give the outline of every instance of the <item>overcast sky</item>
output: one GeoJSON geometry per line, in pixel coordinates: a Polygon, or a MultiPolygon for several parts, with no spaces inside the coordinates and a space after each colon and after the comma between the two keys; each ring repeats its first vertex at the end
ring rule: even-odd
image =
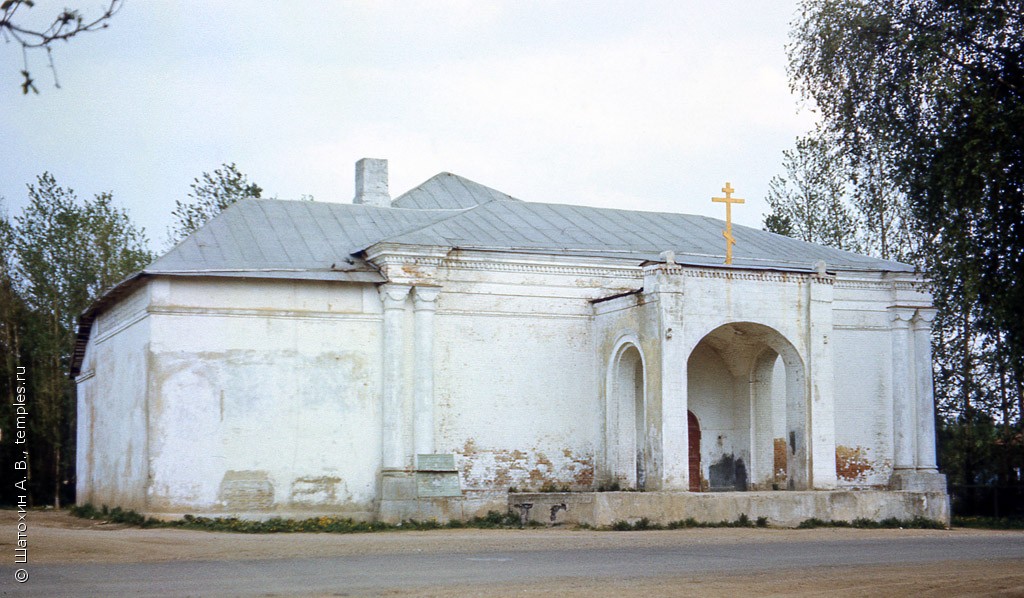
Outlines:
{"type": "MultiPolygon", "coordinates": [[[[524,200],[724,216],[724,206],[710,203],[727,179],[748,204],[733,210],[736,223],[761,227],[769,179],[780,171],[781,154],[814,121],[787,89],[785,47],[796,1],[535,2],[513,1],[290,2],[129,0],[107,29],[58,46],[53,53],[62,89],[55,89],[43,53],[28,57],[41,95],[20,94],[21,51],[13,44],[0,44],[0,146],[3,152],[0,193],[11,216],[26,203],[25,185],[45,170],[84,197],[108,190],[146,230],[153,248],[163,248],[175,200],[186,198],[192,178],[232,161],[264,189],[264,196],[291,199],[310,194],[318,201],[351,202],[354,162],[362,157],[388,158],[393,198],[440,172],[452,172],[524,200]]],[[[37,0],[34,14],[60,10],[68,1],[37,0]]],[[[77,1],[88,17],[101,0],[77,1]]]]}

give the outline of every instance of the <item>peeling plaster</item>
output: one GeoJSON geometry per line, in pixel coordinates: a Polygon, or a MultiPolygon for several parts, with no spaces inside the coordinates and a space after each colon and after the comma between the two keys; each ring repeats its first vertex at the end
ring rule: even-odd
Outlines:
{"type": "Polygon", "coordinates": [[[292,504],[309,505],[317,505],[330,504],[349,501],[351,498],[345,490],[342,478],[331,476],[323,476],[317,477],[309,476],[296,478],[292,483],[291,496],[290,496],[292,504]]]}
{"type": "Polygon", "coordinates": [[[270,509],[274,502],[274,487],[267,472],[262,470],[246,470],[244,471],[227,471],[221,482],[219,496],[221,504],[230,510],[238,510],[242,511],[270,509]]]}
{"type": "Polygon", "coordinates": [[[579,455],[570,449],[561,449],[560,455],[551,456],[535,448],[525,450],[519,449],[485,449],[478,447],[474,439],[468,439],[460,450],[455,451],[459,464],[463,487],[468,490],[504,490],[512,486],[523,491],[538,491],[544,488],[559,488],[566,487],[574,491],[592,490],[595,471],[593,455],[579,455]]]}
{"type": "Polygon", "coordinates": [[[869,448],[859,446],[855,447],[851,447],[840,445],[836,445],[836,466],[837,476],[840,480],[847,481],[864,481],[869,473],[873,471],[874,465],[868,457],[869,448]]]}

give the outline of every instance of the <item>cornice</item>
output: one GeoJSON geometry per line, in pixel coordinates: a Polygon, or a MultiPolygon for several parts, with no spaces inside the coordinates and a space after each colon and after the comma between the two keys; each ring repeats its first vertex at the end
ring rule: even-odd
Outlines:
{"type": "Polygon", "coordinates": [[[451,248],[380,243],[370,247],[366,251],[366,260],[378,268],[388,282],[414,285],[426,283],[431,285],[437,277],[437,271],[451,248]]]}
{"type": "Polygon", "coordinates": [[[836,279],[835,286],[838,289],[865,290],[889,290],[923,292],[927,292],[925,281],[889,280],[836,279]]]}
{"type": "Polygon", "coordinates": [[[447,247],[412,245],[389,243],[376,243],[364,251],[366,260],[376,264],[380,259],[391,260],[396,258],[429,259],[440,259],[448,255],[452,248],[447,247]]]}
{"type": "Polygon", "coordinates": [[[628,267],[602,266],[575,264],[530,263],[518,262],[504,262],[477,260],[466,260],[461,258],[443,260],[443,267],[450,270],[475,271],[511,272],[520,273],[583,276],[595,276],[599,277],[640,279],[643,275],[641,269],[637,266],[628,267]]]}
{"type": "Polygon", "coordinates": [[[445,247],[379,243],[365,250],[366,260],[378,267],[390,281],[418,284],[435,280],[439,269],[455,271],[481,271],[614,278],[641,279],[648,275],[708,279],[793,283],[811,282],[833,286],[838,289],[926,292],[925,281],[916,275],[900,279],[887,278],[876,280],[842,278],[842,274],[820,274],[814,271],[796,271],[709,267],[677,264],[653,264],[642,266],[621,259],[617,265],[607,258],[582,259],[577,256],[566,256],[562,259],[551,256],[536,259],[513,253],[498,255],[492,252],[477,253],[445,247]]]}
{"type": "Polygon", "coordinates": [[[644,273],[653,276],[665,275],[689,278],[735,280],[741,280],[767,282],[800,283],[811,281],[817,283],[830,285],[835,283],[835,277],[828,275],[822,276],[814,272],[791,272],[772,270],[753,270],[734,268],[705,268],[677,265],[659,265],[644,267],[644,273]]]}
{"type": "Polygon", "coordinates": [[[168,316],[214,317],[268,318],[300,320],[335,320],[378,321],[382,318],[380,314],[360,312],[340,312],[313,310],[258,309],[205,307],[175,306],[150,306],[147,310],[147,315],[168,316]]]}

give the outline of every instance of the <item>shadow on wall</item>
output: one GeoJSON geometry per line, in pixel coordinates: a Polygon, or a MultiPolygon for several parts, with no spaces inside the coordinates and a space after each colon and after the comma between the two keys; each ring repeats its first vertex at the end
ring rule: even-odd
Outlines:
{"type": "Polygon", "coordinates": [[[711,491],[747,491],[747,470],[742,458],[737,458],[732,454],[725,454],[717,461],[709,466],[709,482],[711,491]]]}

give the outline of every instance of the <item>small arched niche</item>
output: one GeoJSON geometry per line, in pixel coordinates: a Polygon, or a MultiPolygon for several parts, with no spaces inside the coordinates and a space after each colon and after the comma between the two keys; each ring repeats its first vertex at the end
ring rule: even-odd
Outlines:
{"type": "Polygon", "coordinates": [[[644,489],[648,481],[651,449],[647,432],[647,407],[644,359],[639,347],[631,342],[622,342],[613,354],[608,368],[605,437],[605,454],[606,480],[623,488],[644,489]]]}

